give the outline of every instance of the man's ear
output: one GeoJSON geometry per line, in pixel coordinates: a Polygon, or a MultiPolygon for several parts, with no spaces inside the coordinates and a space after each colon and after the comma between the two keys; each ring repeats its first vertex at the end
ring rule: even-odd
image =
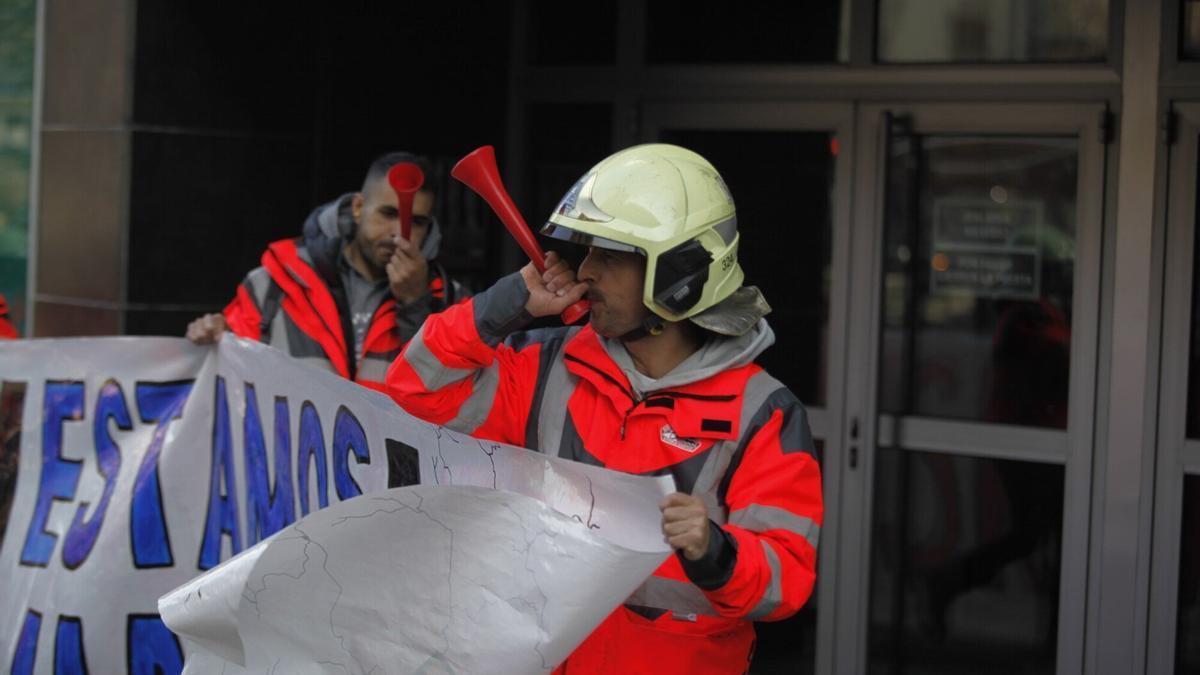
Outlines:
{"type": "Polygon", "coordinates": [[[351,204],[352,210],[352,215],[353,219],[356,224],[361,224],[363,205],[364,207],[364,198],[361,192],[357,192],[353,195],[351,204]]]}

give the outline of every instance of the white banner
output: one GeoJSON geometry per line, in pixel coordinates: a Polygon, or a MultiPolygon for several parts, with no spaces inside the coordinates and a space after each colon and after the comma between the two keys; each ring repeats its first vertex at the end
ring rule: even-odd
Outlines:
{"type": "Polygon", "coordinates": [[[159,614],[157,599],[241,551],[249,551],[242,575],[224,566],[195,581],[238,588],[223,610],[197,609],[201,635],[235,638],[243,649],[231,655],[214,637],[207,646],[248,669],[270,670],[277,651],[286,648],[293,658],[284,672],[411,672],[402,663],[419,663],[428,672],[463,672],[485,662],[498,672],[538,672],[550,669],[668,555],[659,530],[657,500],[671,487],[656,479],[619,474],[465,436],[409,417],[385,396],[296,362],[265,346],[230,337],[208,349],[170,338],[93,338],[0,343],[0,640],[0,666],[16,673],[180,673],[188,646],[166,627],[159,614]],[[336,616],[319,578],[298,581],[296,531],[312,526],[327,534],[326,571],[358,575],[352,584],[341,580],[336,616]],[[383,499],[412,513],[414,504],[429,505],[442,524],[424,528],[417,520],[368,523],[383,499]],[[242,593],[242,585],[274,575],[294,582],[285,595],[242,593]],[[555,550],[510,545],[565,534],[572,544],[555,550]],[[463,610],[480,597],[508,598],[506,611],[463,610]],[[555,565],[557,557],[590,550],[595,566],[555,565]],[[303,520],[304,516],[362,493],[378,493],[303,520]],[[346,652],[337,667],[318,665],[331,648],[346,652]],[[516,661],[489,661],[489,650],[506,646],[516,661]],[[324,636],[315,634],[307,612],[323,613],[324,636]],[[633,576],[606,584],[606,575],[624,566],[633,576]],[[433,593],[440,579],[456,593],[433,593]],[[406,633],[415,616],[424,624],[406,633]]]}

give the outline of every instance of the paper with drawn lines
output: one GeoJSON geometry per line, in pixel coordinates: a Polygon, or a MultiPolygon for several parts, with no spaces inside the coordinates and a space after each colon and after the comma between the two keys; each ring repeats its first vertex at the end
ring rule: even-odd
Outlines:
{"type": "MultiPolygon", "coordinates": [[[[545,673],[557,666],[600,622],[656,569],[670,552],[658,530],[657,500],[672,488],[668,479],[629,476],[499,446],[500,463],[455,460],[444,477],[448,482],[456,464],[460,469],[452,484],[413,486],[372,493],[320,510],[160,599],[160,611],[167,625],[190,642],[186,673],[545,673]]],[[[451,457],[476,442],[452,436],[451,457]]]]}

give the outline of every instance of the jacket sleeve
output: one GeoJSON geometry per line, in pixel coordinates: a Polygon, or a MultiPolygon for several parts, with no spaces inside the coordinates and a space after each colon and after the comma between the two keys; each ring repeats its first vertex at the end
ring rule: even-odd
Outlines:
{"type": "Polygon", "coordinates": [[[504,342],[505,338],[532,320],[524,308],[529,293],[518,273],[500,280],[487,291],[438,313],[430,314],[389,369],[386,379],[387,391],[402,408],[419,418],[479,437],[517,445],[525,444],[525,428],[533,398],[539,367],[540,343],[532,340],[518,349],[504,342]]]}
{"type": "Polygon", "coordinates": [[[698,562],[681,558],[685,573],[704,593],[721,615],[759,621],[785,619],[801,609],[814,588],[818,537],[823,517],[821,472],[804,409],[790,392],[783,388],[772,397],[748,432],[748,439],[733,459],[734,464],[725,497],[729,512],[728,522],[711,533],[709,550],[698,562]]]}
{"type": "Polygon", "coordinates": [[[224,308],[223,313],[228,329],[238,336],[259,341],[262,337],[262,317],[260,305],[252,288],[249,275],[238,287],[234,299],[224,308]]]}

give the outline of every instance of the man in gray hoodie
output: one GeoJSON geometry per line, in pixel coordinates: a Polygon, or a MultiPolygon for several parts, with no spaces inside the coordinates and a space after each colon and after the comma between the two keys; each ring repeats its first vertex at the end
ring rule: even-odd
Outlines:
{"type": "Polygon", "coordinates": [[[433,213],[436,195],[430,182],[414,195],[411,235],[406,241],[400,234],[398,199],[385,177],[389,169],[400,162],[413,162],[430,175],[427,159],[401,151],[380,156],[370,166],[360,191],[344,195],[314,210],[304,224],[301,237],[272,243],[262,257],[262,266],[251,271],[239,287],[235,299],[219,314],[204,315],[188,325],[187,338],[198,344],[215,343],[227,329],[240,336],[268,343],[296,357],[376,389],[381,388],[387,367],[428,316],[470,296],[436,260],[442,234],[433,213]]]}

